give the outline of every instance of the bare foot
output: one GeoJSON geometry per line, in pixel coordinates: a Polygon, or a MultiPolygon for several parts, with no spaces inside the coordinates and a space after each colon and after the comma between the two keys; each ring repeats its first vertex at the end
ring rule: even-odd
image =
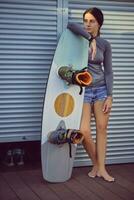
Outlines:
{"type": "Polygon", "coordinates": [[[93,166],[92,169],[88,174],[89,177],[94,178],[97,176],[97,172],[98,168],[97,166],[93,166]]]}
{"type": "Polygon", "coordinates": [[[105,170],[98,171],[97,174],[98,177],[102,177],[105,181],[112,182],[116,181],[115,180],[114,177],[110,176],[106,170],[104,169],[105,170]]]}

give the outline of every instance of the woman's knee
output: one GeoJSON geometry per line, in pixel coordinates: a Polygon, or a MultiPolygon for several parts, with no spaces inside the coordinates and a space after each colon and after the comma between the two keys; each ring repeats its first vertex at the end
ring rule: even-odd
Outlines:
{"type": "Polygon", "coordinates": [[[100,123],[96,125],[97,132],[100,133],[105,133],[107,130],[107,124],[103,123],[100,123]]]}

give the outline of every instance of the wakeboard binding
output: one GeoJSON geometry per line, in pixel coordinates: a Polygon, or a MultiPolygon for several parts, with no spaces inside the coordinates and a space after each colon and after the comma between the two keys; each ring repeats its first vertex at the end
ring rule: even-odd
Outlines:
{"type": "Polygon", "coordinates": [[[86,87],[90,85],[92,82],[92,76],[87,69],[87,67],[84,68],[80,70],[74,70],[72,67],[68,66],[63,66],[58,69],[58,74],[68,85],[73,84],[80,86],[80,93],[78,94],[82,94],[82,87],[86,87]]]}
{"type": "MultiPolygon", "coordinates": [[[[55,130],[50,132],[48,135],[48,141],[53,144],[60,145],[67,143],[69,144],[70,152],[70,157],[72,157],[71,154],[71,144],[78,144],[82,142],[84,138],[84,135],[79,131],[81,130],[73,129],[66,129],[65,127],[61,126],[59,127],[55,130]]],[[[61,123],[63,123],[62,120],[61,123]]]]}

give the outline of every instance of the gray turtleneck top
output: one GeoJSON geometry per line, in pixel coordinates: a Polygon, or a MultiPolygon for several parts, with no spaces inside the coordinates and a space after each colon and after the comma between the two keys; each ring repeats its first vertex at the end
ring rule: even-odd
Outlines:
{"type": "MultiPolygon", "coordinates": [[[[96,87],[106,85],[107,90],[107,94],[108,96],[112,96],[113,84],[113,80],[112,61],[112,57],[111,46],[109,42],[99,36],[98,36],[94,39],[96,39],[96,55],[93,61],[91,57],[91,51],[89,46],[88,68],[93,77],[93,81],[91,85],[87,87],[96,87]]],[[[68,24],[67,28],[69,29],[76,34],[84,37],[89,40],[90,40],[91,37],[89,33],[84,30],[81,26],[75,23],[68,23],[68,24]]]]}

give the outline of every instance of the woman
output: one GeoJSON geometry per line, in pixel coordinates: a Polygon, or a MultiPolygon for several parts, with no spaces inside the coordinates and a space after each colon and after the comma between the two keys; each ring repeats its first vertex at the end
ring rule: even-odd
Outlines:
{"type": "Polygon", "coordinates": [[[92,160],[93,166],[92,170],[88,174],[88,176],[93,178],[97,176],[102,178],[107,181],[110,182],[114,181],[114,177],[110,176],[106,169],[105,164],[106,149],[107,137],[107,128],[109,117],[110,112],[112,105],[112,93],[113,81],[112,62],[111,47],[108,41],[103,39],[100,35],[100,30],[104,20],[102,11],[97,8],[92,8],[87,10],[83,13],[83,17],[84,27],[85,31],[77,25],[72,23],[68,24],[68,28],[77,34],[85,35],[86,38],[93,38],[89,49],[89,53],[88,62],[89,70],[93,77],[93,81],[91,85],[85,89],[83,109],[82,115],[81,124],[80,128],[84,135],[84,139],[83,144],[86,151],[92,160]],[[96,126],[96,144],[92,138],[90,125],[91,119],[92,107],[93,109],[95,118],[96,126]],[[103,64],[103,69],[102,67],[103,64]]]}

